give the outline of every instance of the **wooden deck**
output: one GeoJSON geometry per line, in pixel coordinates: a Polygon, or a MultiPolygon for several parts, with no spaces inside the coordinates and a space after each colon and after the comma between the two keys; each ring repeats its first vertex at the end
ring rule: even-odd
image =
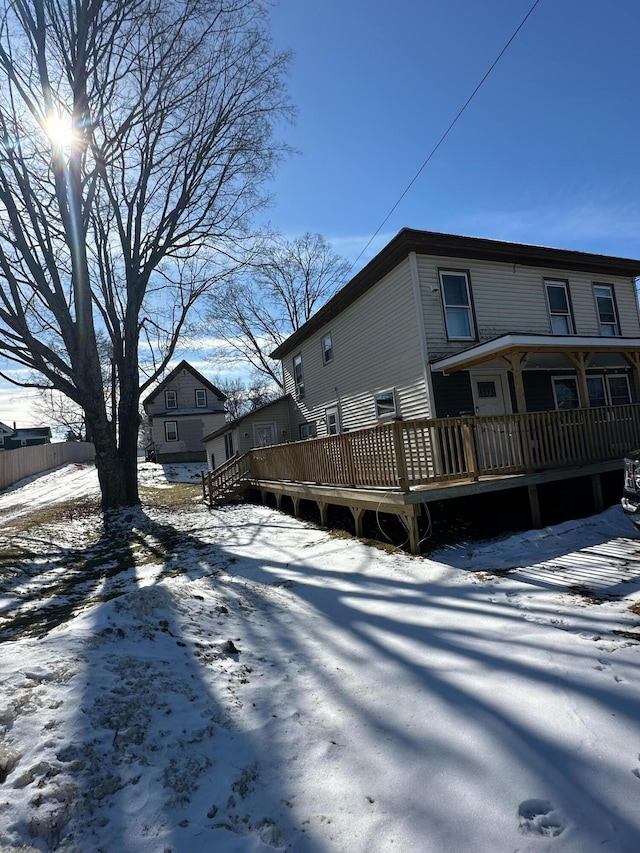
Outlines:
{"type": "Polygon", "coordinates": [[[596,509],[601,502],[599,474],[622,467],[624,453],[640,447],[640,404],[628,405],[483,417],[469,417],[391,422],[375,428],[275,446],[254,449],[203,476],[203,495],[210,505],[239,495],[249,487],[275,495],[278,505],[285,494],[292,499],[295,513],[301,500],[315,500],[323,522],[328,504],[347,505],[353,514],[357,534],[361,527],[362,514],[368,509],[400,515],[408,530],[412,552],[417,548],[417,519],[423,503],[466,495],[527,486],[534,525],[540,521],[537,487],[539,483],[590,475],[596,509]]]}

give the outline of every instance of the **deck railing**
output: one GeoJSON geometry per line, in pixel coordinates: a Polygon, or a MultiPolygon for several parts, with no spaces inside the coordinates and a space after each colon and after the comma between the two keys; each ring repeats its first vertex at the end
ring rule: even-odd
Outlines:
{"type": "Polygon", "coordinates": [[[431,483],[472,479],[485,475],[504,475],[571,466],[620,458],[627,452],[640,447],[640,404],[480,417],[463,417],[400,421],[323,438],[253,449],[248,454],[250,479],[307,482],[337,486],[406,488],[431,483]]]}

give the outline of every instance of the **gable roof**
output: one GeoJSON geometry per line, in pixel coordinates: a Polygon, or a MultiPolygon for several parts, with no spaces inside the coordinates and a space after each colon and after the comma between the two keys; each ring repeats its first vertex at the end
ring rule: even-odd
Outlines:
{"type": "Polygon", "coordinates": [[[206,388],[214,393],[221,402],[224,402],[227,398],[225,394],[208,380],[204,376],[185,360],[182,360],[155,388],[143,401],[143,407],[153,401],[165,388],[169,384],[173,381],[180,371],[186,370],[206,388]]]}
{"type": "Polygon", "coordinates": [[[305,339],[331,320],[371,288],[411,253],[430,256],[441,256],[489,261],[557,269],[567,269],[604,276],[610,275],[634,277],[640,276],[640,260],[622,258],[569,250],[552,248],[404,228],[358,273],[304,324],[271,353],[271,358],[281,359],[302,343],[305,339]]]}
{"type": "Polygon", "coordinates": [[[244,420],[263,413],[265,409],[284,402],[288,402],[290,398],[291,394],[286,394],[260,406],[230,421],[225,422],[223,426],[218,428],[211,433],[203,437],[201,441],[206,442],[217,436],[230,431],[238,427],[244,420]]]}

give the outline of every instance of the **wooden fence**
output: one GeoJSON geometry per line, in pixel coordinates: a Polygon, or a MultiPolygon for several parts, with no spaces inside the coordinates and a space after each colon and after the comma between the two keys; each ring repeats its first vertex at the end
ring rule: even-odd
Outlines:
{"type": "Polygon", "coordinates": [[[4,489],[22,479],[57,467],[69,463],[82,463],[95,460],[95,450],[93,444],[82,442],[61,442],[0,451],[0,489],[4,489]]]}
{"type": "Polygon", "coordinates": [[[640,448],[640,404],[480,417],[464,417],[393,422],[370,429],[251,450],[249,454],[250,478],[317,483],[337,486],[406,488],[430,483],[472,479],[488,475],[496,476],[573,466],[623,457],[626,452],[640,448]]]}

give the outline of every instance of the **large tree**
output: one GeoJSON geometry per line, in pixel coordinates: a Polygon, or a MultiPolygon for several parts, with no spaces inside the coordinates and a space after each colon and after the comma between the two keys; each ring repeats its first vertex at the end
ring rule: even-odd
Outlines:
{"type": "Polygon", "coordinates": [[[217,339],[216,363],[222,360],[250,365],[251,370],[282,390],[282,378],[278,364],[269,358],[270,353],[295,331],[345,283],[350,270],[348,261],[334,252],[326,239],[318,234],[307,233],[291,240],[277,233],[255,244],[250,257],[240,273],[231,277],[224,283],[221,294],[212,299],[207,328],[217,339]]]}
{"type": "Polygon", "coordinates": [[[288,57],[273,52],[264,7],[258,0],[6,0],[0,32],[0,355],[29,368],[42,378],[26,383],[60,390],[84,411],[88,431],[94,442],[104,507],[137,503],[136,452],[140,396],[166,369],[194,303],[232,269],[251,214],[262,201],[261,189],[283,149],[276,142],[273,128],[289,111],[284,84],[288,57]],[[110,338],[116,380],[117,416],[115,424],[104,394],[98,342],[101,332],[110,338]]]}

